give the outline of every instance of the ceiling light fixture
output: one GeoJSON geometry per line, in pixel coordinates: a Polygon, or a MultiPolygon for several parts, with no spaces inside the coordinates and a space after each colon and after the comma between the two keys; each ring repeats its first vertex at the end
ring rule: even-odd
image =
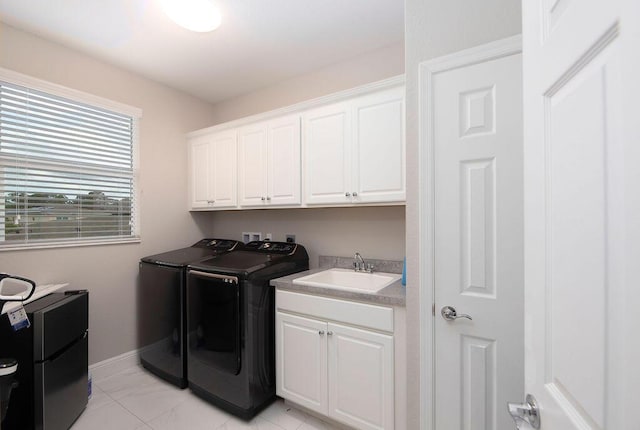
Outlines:
{"type": "Polygon", "coordinates": [[[177,24],[189,30],[197,32],[209,32],[219,28],[221,21],[221,16],[217,7],[208,0],[161,0],[162,7],[165,13],[177,24]]]}

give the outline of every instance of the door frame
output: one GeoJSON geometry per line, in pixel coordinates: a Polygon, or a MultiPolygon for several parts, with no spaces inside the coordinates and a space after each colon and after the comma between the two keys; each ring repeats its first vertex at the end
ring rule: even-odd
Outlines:
{"type": "Polygon", "coordinates": [[[419,103],[418,107],[419,129],[418,151],[419,163],[418,224],[419,242],[418,254],[419,269],[419,311],[420,337],[419,341],[420,367],[420,428],[424,430],[435,430],[435,359],[434,355],[435,337],[434,328],[435,302],[435,222],[435,174],[434,108],[432,97],[434,76],[443,72],[522,53],[522,35],[517,35],[419,63],[419,103]]]}

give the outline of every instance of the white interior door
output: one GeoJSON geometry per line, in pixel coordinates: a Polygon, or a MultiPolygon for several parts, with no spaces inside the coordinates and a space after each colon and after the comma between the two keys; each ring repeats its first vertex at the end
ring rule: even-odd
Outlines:
{"type": "Polygon", "coordinates": [[[435,326],[435,429],[495,430],[513,428],[513,423],[505,405],[512,396],[521,396],[524,386],[523,337],[523,254],[522,149],[522,90],[521,57],[517,44],[510,40],[507,45],[516,45],[512,53],[496,57],[494,45],[459,54],[457,65],[433,74],[431,87],[435,176],[435,260],[434,264],[435,326]],[[446,306],[454,308],[459,319],[447,320],[440,312],[446,306]],[[466,319],[460,314],[469,314],[473,319],[466,319]]]}
{"type": "Polygon", "coordinates": [[[525,151],[525,300],[526,392],[537,398],[542,430],[593,429],[640,429],[636,411],[638,402],[639,318],[638,269],[640,265],[639,241],[640,141],[637,124],[640,70],[639,2],[635,0],[596,1],[537,0],[523,2],[525,151]]]}

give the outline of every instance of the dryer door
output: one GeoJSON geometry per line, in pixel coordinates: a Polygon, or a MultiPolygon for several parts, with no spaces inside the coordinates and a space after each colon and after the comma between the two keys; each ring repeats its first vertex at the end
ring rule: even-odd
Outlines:
{"type": "Polygon", "coordinates": [[[191,270],[188,273],[188,320],[189,372],[193,377],[193,371],[199,369],[205,371],[210,367],[235,375],[239,373],[241,368],[240,349],[240,304],[239,283],[237,277],[191,270]]]}

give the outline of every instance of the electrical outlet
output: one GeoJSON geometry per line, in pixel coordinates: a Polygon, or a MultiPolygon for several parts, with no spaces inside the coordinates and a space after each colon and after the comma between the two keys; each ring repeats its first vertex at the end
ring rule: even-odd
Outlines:
{"type": "Polygon", "coordinates": [[[286,242],[293,243],[295,243],[296,236],[294,235],[296,234],[286,234],[286,242]]]}
{"type": "Polygon", "coordinates": [[[242,239],[243,243],[247,243],[253,241],[261,241],[262,239],[262,233],[260,232],[243,232],[242,235],[242,239]]]}
{"type": "Polygon", "coordinates": [[[272,233],[265,233],[264,239],[267,241],[271,241],[272,239],[272,233]]]}

